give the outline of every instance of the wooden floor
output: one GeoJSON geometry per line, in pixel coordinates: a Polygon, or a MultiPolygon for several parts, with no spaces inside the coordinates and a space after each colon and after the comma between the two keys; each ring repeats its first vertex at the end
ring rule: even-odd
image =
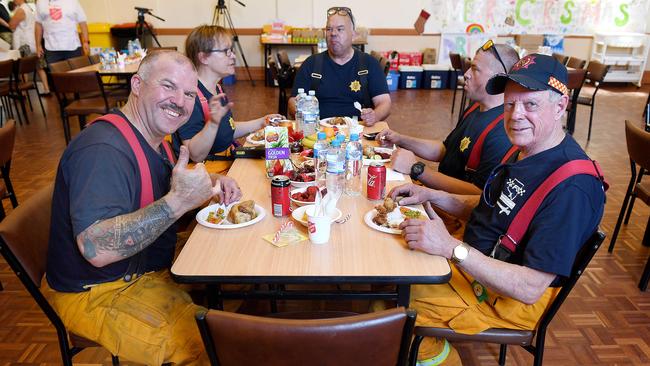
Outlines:
{"type": "MultiPolygon", "coordinates": [[[[650,210],[640,203],[635,206],[630,224],[621,231],[614,254],[607,254],[608,238],[552,324],[547,335],[545,365],[650,365],[650,292],[642,293],[637,289],[637,282],[650,252],[650,248],[642,247],[640,243],[650,210]]],[[[589,108],[579,106],[575,137],[591,156],[600,162],[612,186],[608,193],[602,228],[609,236],[613,228],[629,178],[629,168],[624,135],[624,119],[640,119],[649,88],[640,89],[630,86],[609,86],[599,92],[591,143],[587,144],[586,137],[589,108]]],[[[0,365],[57,365],[61,363],[54,330],[5,262],[0,258],[0,280],[5,288],[0,294],[0,365]]],[[[57,163],[65,146],[61,124],[54,98],[46,99],[48,118],[42,118],[37,103],[29,125],[18,126],[11,177],[20,203],[26,201],[34,191],[54,179],[57,163]]],[[[388,122],[396,131],[428,138],[444,138],[454,124],[450,115],[451,91],[431,91],[420,90],[392,92],[393,112],[388,122]]],[[[228,89],[230,99],[235,102],[234,113],[239,121],[277,111],[277,90],[260,86],[252,87],[246,82],[239,82],[228,89]]],[[[496,365],[497,345],[457,344],[465,365],[496,365]]],[[[110,365],[110,358],[106,351],[88,349],[74,359],[79,365],[110,365]]],[[[507,365],[530,365],[533,357],[517,347],[510,347],[507,365]]],[[[3,203],[9,215],[12,211],[6,199],[3,203]]],[[[280,304],[285,307],[298,308],[301,304],[280,304]]],[[[73,126],[73,136],[79,127],[73,126]]]]}

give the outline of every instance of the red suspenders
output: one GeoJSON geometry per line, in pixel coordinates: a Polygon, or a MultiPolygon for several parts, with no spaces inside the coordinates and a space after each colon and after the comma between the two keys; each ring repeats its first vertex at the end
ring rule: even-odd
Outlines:
{"type": "MultiPolygon", "coordinates": [[[[107,114],[92,121],[91,124],[97,121],[105,121],[110,123],[118,129],[130,146],[136,158],[138,164],[142,187],[141,186],[140,208],[144,207],[154,202],[153,187],[150,168],[145,154],[133,130],[127,121],[119,115],[115,114],[107,114]]],[[[163,140],[162,144],[165,151],[170,162],[175,163],[174,155],[168,143],[163,140]]]]}
{"type": "MultiPolygon", "coordinates": [[[[209,106],[209,102],[202,91],[201,92],[201,88],[197,88],[198,94],[197,92],[198,96],[202,109],[204,118],[204,122],[207,124],[210,120],[211,119],[211,115],[209,106]]],[[[224,93],[221,87],[218,83],[216,87],[219,93],[224,93]]]]}
{"type": "MultiPolygon", "coordinates": [[[[482,151],[485,140],[487,136],[502,119],[503,121],[503,113],[498,116],[491,122],[486,127],[481,133],[474,144],[472,148],[467,162],[465,167],[466,171],[475,171],[478,167],[480,163],[482,151]]],[[[479,103],[477,102],[467,109],[463,116],[463,120],[471,113],[479,107],[479,103]]],[[[512,153],[513,147],[505,154],[504,159],[506,160],[512,153]]]]}
{"type": "Polygon", "coordinates": [[[506,234],[501,236],[498,243],[514,253],[518,244],[525,234],[536,212],[547,195],[559,184],[568,178],[580,174],[584,174],[591,175],[602,181],[605,192],[609,188],[609,184],[606,182],[599,165],[596,161],[590,160],[573,160],[564,164],[554,171],[533,193],[526,201],[522,207],[517,213],[511,222],[507,230],[506,234]]]}

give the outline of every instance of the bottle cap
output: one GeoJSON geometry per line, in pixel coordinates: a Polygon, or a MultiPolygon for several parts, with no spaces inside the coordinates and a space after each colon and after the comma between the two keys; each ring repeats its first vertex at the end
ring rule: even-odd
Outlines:
{"type": "Polygon", "coordinates": [[[300,94],[304,93],[304,88],[299,88],[298,90],[298,94],[300,94]]]}
{"type": "Polygon", "coordinates": [[[327,138],[325,137],[327,137],[325,132],[321,131],[322,132],[318,132],[317,137],[318,140],[323,140],[327,138]]]}
{"type": "Polygon", "coordinates": [[[359,139],[359,134],[357,133],[353,133],[351,134],[350,135],[350,141],[358,141],[359,139]]]}
{"type": "Polygon", "coordinates": [[[331,146],[334,147],[340,147],[341,143],[341,141],[337,139],[335,139],[331,142],[331,146]]]}
{"type": "Polygon", "coordinates": [[[315,91],[313,90],[309,90],[308,94],[311,96],[315,96],[315,91]]]}

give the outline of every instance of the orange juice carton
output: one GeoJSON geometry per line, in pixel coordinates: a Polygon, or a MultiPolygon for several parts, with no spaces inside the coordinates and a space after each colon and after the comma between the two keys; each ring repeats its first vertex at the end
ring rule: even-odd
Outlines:
{"type": "Polygon", "coordinates": [[[268,126],[264,128],[265,136],[265,152],[267,176],[272,177],[276,175],[284,175],[291,176],[292,166],[290,159],[290,150],[288,128],[280,126],[268,126]]]}

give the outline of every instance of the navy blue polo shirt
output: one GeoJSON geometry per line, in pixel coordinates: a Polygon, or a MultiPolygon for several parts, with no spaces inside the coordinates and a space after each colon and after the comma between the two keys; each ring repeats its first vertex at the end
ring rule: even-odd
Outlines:
{"type": "MultiPolygon", "coordinates": [[[[582,245],[597,228],[603,214],[605,196],[602,184],[597,178],[589,175],[577,175],[567,179],[555,187],[543,201],[510,262],[563,277],[569,276],[575,257],[582,245]]],[[[489,205],[483,197],[472,213],[464,234],[464,241],[485,254],[490,254],[500,235],[505,234],[510,223],[525,202],[535,190],[549,175],[566,162],[578,159],[590,159],[569,134],[564,139],[558,146],[513,163],[505,164],[495,170],[494,179],[485,187],[486,195],[489,191],[489,205]]],[[[555,285],[560,283],[556,280],[555,285]]]]}
{"type": "MultiPolygon", "coordinates": [[[[174,150],[177,155],[182,141],[191,139],[203,129],[205,125],[205,118],[201,104],[197,95],[192,113],[188,121],[184,124],[172,135],[173,139],[173,146],[174,150]]],[[[229,110],[221,120],[216,136],[209,154],[215,154],[225,151],[233,143],[235,127],[232,112],[229,110]]],[[[208,101],[214,96],[209,92],[205,86],[199,80],[198,86],[208,101]]]]}
{"type": "MultiPolygon", "coordinates": [[[[80,254],[75,237],[96,222],[139,210],[141,186],[138,164],[131,148],[117,128],[106,122],[95,122],[81,132],[65,150],[58,166],[52,205],[52,216],[47,263],[47,279],[50,287],[60,292],[80,292],[86,290],[83,286],[113,281],[126,275],[130,258],[99,268],[93,266],[80,254]]],[[[141,273],[169,268],[172,262],[176,240],[176,224],[169,228],[141,253],[141,266],[137,271],[141,273]]],[[[154,200],[160,199],[169,191],[172,166],[163,152],[155,151],[138,131],[131,125],[149,163],[152,179],[154,200]]]]}
{"type": "Polygon", "coordinates": [[[355,52],[354,56],[344,65],[340,65],[334,62],[326,51],[320,54],[312,55],[305,60],[298,71],[294,81],[292,96],[295,97],[299,88],[303,88],[307,93],[310,89],[311,83],[311,75],[314,71],[315,57],[323,57],[321,74],[322,75],[316,95],[319,101],[320,119],[339,116],[360,116],[360,112],[354,107],[354,101],[359,102],[365,108],[375,107],[363,105],[365,90],[361,90],[360,84],[360,78],[358,74],[359,56],[363,55],[368,72],[367,79],[367,91],[371,99],[376,96],[388,93],[388,87],[384,73],[376,59],[360,52],[355,52]]]}
{"type": "Polygon", "coordinates": [[[496,118],[503,113],[503,104],[483,112],[478,107],[473,111],[456,126],[447,137],[443,143],[446,150],[445,154],[439,165],[438,172],[473,184],[482,189],[492,169],[499,165],[505,154],[512,146],[505,132],[502,120],[489,132],[484,141],[480,161],[475,172],[467,172],[465,168],[472,150],[478,138],[488,125],[496,118]]]}

